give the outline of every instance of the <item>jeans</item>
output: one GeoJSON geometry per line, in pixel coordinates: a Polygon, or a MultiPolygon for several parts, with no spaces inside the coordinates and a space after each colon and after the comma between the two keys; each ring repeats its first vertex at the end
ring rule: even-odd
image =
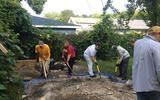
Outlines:
{"type": "Polygon", "coordinates": [[[119,67],[119,71],[120,75],[119,76],[123,78],[121,79],[126,79],[127,77],[127,71],[128,67],[129,57],[127,58],[122,60],[122,61],[119,67]]]}
{"type": "Polygon", "coordinates": [[[94,75],[92,67],[93,65],[93,61],[92,63],[91,57],[85,54],[84,53],[84,57],[87,63],[89,75],[92,76],[94,75]]]}
{"type": "Polygon", "coordinates": [[[153,91],[151,92],[137,92],[137,100],[160,100],[160,92],[153,91]]]}

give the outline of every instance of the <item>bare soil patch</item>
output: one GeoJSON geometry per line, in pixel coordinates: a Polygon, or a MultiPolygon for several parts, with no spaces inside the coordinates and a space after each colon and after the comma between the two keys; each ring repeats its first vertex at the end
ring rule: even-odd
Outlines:
{"type": "MultiPolygon", "coordinates": [[[[74,76],[71,78],[67,78],[66,74],[66,70],[62,71],[60,70],[50,71],[49,79],[43,81],[35,85],[31,85],[29,88],[30,91],[28,92],[27,97],[23,100],[135,100],[135,93],[134,95],[132,89],[131,89],[124,85],[126,84],[118,83],[114,83],[105,77],[102,77],[101,79],[98,77],[94,78],[90,78],[87,76],[74,76]]],[[[34,70],[34,60],[28,60],[26,61],[19,61],[17,64],[17,71],[21,76],[25,78],[27,77],[31,77],[31,79],[33,79],[37,77],[39,77],[39,73],[34,70]]],[[[82,71],[87,70],[87,68],[79,65],[76,65],[74,68],[74,72],[82,71]]]]}

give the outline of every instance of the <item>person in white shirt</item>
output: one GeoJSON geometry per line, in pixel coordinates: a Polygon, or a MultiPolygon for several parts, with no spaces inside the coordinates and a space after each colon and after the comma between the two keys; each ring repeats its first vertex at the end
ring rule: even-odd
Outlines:
{"type": "Polygon", "coordinates": [[[93,67],[93,63],[97,64],[96,57],[97,49],[99,49],[99,47],[100,47],[98,43],[96,44],[90,45],[84,52],[84,57],[86,61],[88,66],[88,70],[90,77],[96,77],[96,75],[94,75],[92,67],[93,67]]]}
{"type": "Polygon", "coordinates": [[[127,76],[127,71],[129,59],[130,55],[128,51],[119,45],[117,47],[116,45],[117,52],[118,50],[119,58],[117,64],[117,65],[119,68],[119,77],[123,78],[122,79],[122,80],[126,80],[127,76]]]}

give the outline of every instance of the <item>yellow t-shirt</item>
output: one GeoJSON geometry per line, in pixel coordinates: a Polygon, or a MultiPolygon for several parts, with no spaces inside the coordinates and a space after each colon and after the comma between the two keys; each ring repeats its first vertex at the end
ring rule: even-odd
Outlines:
{"type": "Polygon", "coordinates": [[[44,44],[44,45],[41,49],[40,45],[36,45],[35,50],[35,54],[36,52],[39,56],[39,60],[49,60],[50,58],[50,49],[48,45],[46,44],[44,44]]]}

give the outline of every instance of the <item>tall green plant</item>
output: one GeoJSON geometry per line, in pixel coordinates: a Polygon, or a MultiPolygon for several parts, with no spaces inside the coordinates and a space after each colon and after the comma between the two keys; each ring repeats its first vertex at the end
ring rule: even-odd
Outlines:
{"type": "Polygon", "coordinates": [[[128,15],[133,16],[136,11],[137,7],[139,9],[139,13],[148,24],[150,26],[156,25],[160,25],[160,19],[159,21],[160,17],[160,1],[158,0],[128,0],[129,4],[127,6],[128,15]]]}
{"type": "Polygon", "coordinates": [[[40,14],[42,12],[44,3],[48,0],[28,0],[29,5],[33,8],[31,9],[33,9],[37,12],[36,13],[40,14]]]}
{"type": "MultiPolygon", "coordinates": [[[[10,100],[14,98],[17,98],[13,100],[20,99],[18,95],[20,94],[18,93],[23,91],[21,91],[19,90],[21,87],[22,86],[20,81],[18,77],[15,72],[16,58],[17,58],[19,54],[20,56],[22,52],[19,46],[17,45],[16,45],[18,41],[17,36],[14,32],[14,34],[10,34],[13,32],[8,30],[9,29],[4,29],[5,27],[3,29],[9,31],[6,31],[0,30],[0,42],[6,47],[9,52],[10,53],[4,54],[0,51],[0,100],[10,100]],[[18,90],[14,90],[11,90],[10,85],[14,85],[16,86],[18,90]],[[13,92],[14,91],[14,92],[15,93],[11,93],[13,92]],[[17,92],[15,92],[15,91],[19,91],[17,92]],[[10,95],[11,94],[13,95],[10,95]],[[15,96],[16,95],[18,96],[15,96]]],[[[14,88],[13,86],[12,88],[14,88]]]]}
{"type": "MultiPolygon", "coordinates": [[[[30,16],[20,5],[19,2],[14,1],[10,0],[0,0],[0,23],[2,23],[4,29],[1,30],[8,30],[6,29],[12,30],[11,34],[17,34],[18,32],[19,36],[18,34],[18,38],[20,41],[16,43],[24,50],[24,51],[26,55],[26,51],[28,51],[28,48],[31,48],[30,45],[31,44],[33,40],[34,34],[32,34],[32,26],[30,16]]],[[[21,56],[22,58],[22,55],[21,56]]]]}

